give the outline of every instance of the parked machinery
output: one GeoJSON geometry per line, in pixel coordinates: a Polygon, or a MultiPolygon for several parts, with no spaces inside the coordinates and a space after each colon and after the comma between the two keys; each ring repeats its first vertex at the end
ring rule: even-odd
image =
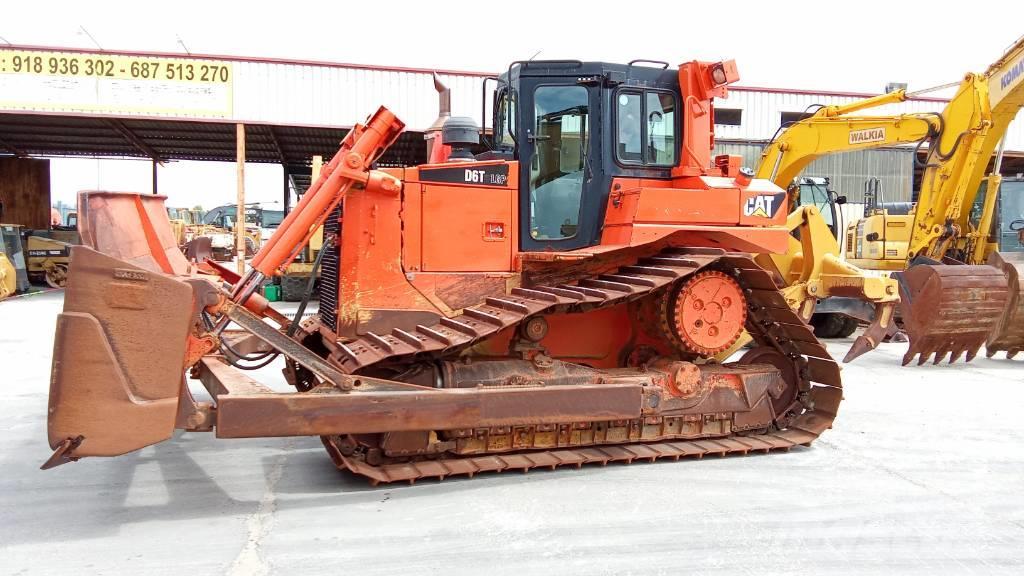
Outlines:
{"type": "Polygon", "coordinates": [[[116,208],[116,194],[80,213],[92,247],[74,247],[68,288],[56,335],[48,431],[54,453],[44,468],[82,457],[121,454],[170,438],[175,428],[216,432],[219,437],[319,435],[336,464],[379,483],[502,470],[774,450],[809,443],[831,425],[842,397],[838,366],[787,304],[772,279],[746,252],[783,252],[787,247],[785,190],[740,170],[738,157],[713,157],[713,103],[738,76],[733,62],[688,62],[675,69],[562,60],[513,63],[498,85],[491,150],[475,157],[469,151],[479,138],[470,120],[448,120],[442,140],[453,150],[448,161],[402,169],[370,169],[404,127],[386,108],[352,130],[318,179],[252,260],[252,269],[242,277],[225,276],[228,287],[186,275],[160,206],[138,211],[133,197],[125,200],[118,231],[88,225],[116,208]],[[276,314],[256,293],[263,281],[285,269],[319,226],[325,224],[324,284],[318,314],[299,323],[276,314]],[[294,393],[276,393],[244,373],[282,355],[294,393]],[[745,327],[755,346],[730,365],[708,362],[738,339],[745,327]],[[109,245],[123,246],[125,235],[149,245],[150,259],[135,251],[131,262],[102,253],[109,245]],[[213,403],[194,400],[183,376],[197,377],[210,391],[213,403]]]}
{"type": "Polygon", "coordinates": [[[15,224],[0,224],[0,255],[2,259],[0,263],[0,286],[0,298],[5,298],[17,293],[28,291],[31,286],[27,271],[26,259],[23,244],[23,227],[15,224]]]}
{"type": "MultiPolygon", "coordinates": [[[[862,269],[907,271],[897,274],[901,299],[901,316],[911,342],[903,364],[919,355],[919,365],[934,355],[936,364],[949,355],[951,363],[965,354],[970,361],[988,340],[988,352],[1004,350],[1011,356],[1024,346],[1024,332],[1018,338],[1005,331],[1019,324],[1017,313],[1021,296],[1008,288],[1024,263],[1019,257],[995,254],[997,246],[989,237],[997,193],[985,193],[978,219],[972,223],[969,215],[989,160],[1024,101],[1024,75],[1013,72],[1024,65],[1024,37],[982,74],[967,74],[954,97],[941,114],[925,113],[890,116],[860,116],[853,113],[908,98],[902,90],[846,105],[820,107],[813,115],[787,128],[765,148],[757,175],[785,183],[791,182],[810,161],[823,154],[912,142],[929,143],[919,202],[908,215],[896,216],[882,209],[847,227],[846,262],[839,262],[838,244],[828,245],[827,239],[803,247],[803,263],[821,261],[823,257],[806,258],[810,250],[825,251],[824,262],[840,267],[851,282],[878,282],[862,269]],[[899,227],[909,239],[906,243],[890,242],[890,236],[900,236],[899,227]]],[[[883,333],[877,320],[850,352],[875,346],[883,333]]],[[[989,190],[999,190],[1001,150],[987,179],[989,190]]],[[[827,285],[828,277],[804,274],[801,286],[827,285]]],[[[788,255],[766,257],[783,270],[791,270],[788,255]]],[[[847,295],[822,290],[807,296],[847,295]]],[[[836,284],[848,288],[852,285],[842,280],[836,284]]]]}
{"type": "Polygon", "coordinates": [[[14,294],[28,290],[30,286],[27,274],[21,234],[22,227],[18,225],[6,224],[0,224],[0,301],[14,294]]]}
{"type": "MultiPolygon", "coordinates": [[[[210,238],[214,259],[221,261],[231,260],[236,252],[234,231],[237,215],[237,206],[233,204],[227,204],[209,210],[203,217],[202,221],[206,226],[202,234],[210,238]]],[[[245,255],[247,259],[252,257],[263,242],[263,236],[272,232],[272,228],[279,224],[283,215],[281,211],[264,210],[258,203],[252,203],[245,206],[245,255]]]]}
{"type": "Polygon", "coordinates": [[[16,293],[17,283],[16,271],[13,264],[4,253],[0,252],[0,301],[16,293]]]}

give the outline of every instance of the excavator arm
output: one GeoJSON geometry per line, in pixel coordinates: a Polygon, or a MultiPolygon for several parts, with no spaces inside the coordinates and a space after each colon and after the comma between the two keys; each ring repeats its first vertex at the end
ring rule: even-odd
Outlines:
{"type": "MultiPolygon", "coordinates": [[[[885,282],[898,281],[904,319],[911,342],[904,364],[920,353],[920,364],[934,353],[937,362],[949,354],[953,361],[965,352],[969,361],[988,337],[988,343],[999,342],[999,350],[1020,350],[1024,338],[1008,339],[1005,327],[1016,325],[1006,315],[1022,315],[1021,295],[1006,285],[1024,266],[1014,259],[992,258],[995,246],[988,238],[1001,179],[998,173],[1001,149],[996,158],[996,169],[990,174],[981,216],[976,226],[970,225],[970,212],[990,158],[1024,101],[1024,37],[982,74],[967,74],[942,114],[907,114],[895,116],[854,116],[855,112],[906,100],[908,93],[898,91],[845,105],[821,107],[813,115],[788,127],[764,149],[757,175],[785,187],[814,159],[824,154],[927,141],[928,154],[918,202],[914,213],[907,258],[912,268],[885,282]],[[975,266],[945,267],[936,265],[941,261],[960,262],[975,266]],[[982,266],[989,258],[997,267],[982,266]]],[[[761,256],[783,271],[792,307],[806,312],[809,299],[838,295],[833,286],[844,290],[850,285],[866,285],[867,272],[845,263],[837,276],[830,276],[835,261],[830,239],[818,238],[816,246],[808,243],[792,244],[788,254],[761,256]]],[[[794,212],[795,220],[806,222],[800,230],[816,228],[814,211],[794,212]]],[[[854,296],[869,301],[880,302],[861,290],[854,296]]],[[[880,332],[874,324],[868,332],[880,332]]]]}
{"type": "Polygon", "coordinates": [[[907,114],[891,116],[851,116],[850,114],[861,110],[906,101],[906,91],[899,90],[841,106],[828,106],[820,108],[811,116],[790,125],[768,144],[763,151],[755,177],[771,180],[782,187],[786,187],[814,160],[823,155],[926,141],[938,136],[942,128],[942,120],[937,114],[907,114]]]}
{"type": "Polygon", "coordinates": [[[977,227],[972,229],[968,218],[989,161],[1024,102],[1024,36],[982,74],[967,74],[942,115],[945,129],[936,146],[929,150],[928,166],[923,177],[917,210],[908,252],[909,259],[920,255],[937,261],[953,252],[968,264],[984,264],[992,247],[985,242],[994,212],[1001,179],[996,169],[987,177],[988,183],[981,219],[977,227]]]}

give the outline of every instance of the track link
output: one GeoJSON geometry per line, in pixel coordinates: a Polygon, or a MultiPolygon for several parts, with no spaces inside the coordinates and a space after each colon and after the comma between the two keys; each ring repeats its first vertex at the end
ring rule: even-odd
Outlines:
{"type": "Polygon", "coordinates": [[[842,397],[839,367],[803,321],[788,306],[768,273],[759,267],[749,255],[699,248],[695,249],[669,249],[620,268],[616,273],[583,278],[571,284],[514,288],[505,296],[488,298],[482,304],[464,309],[460,316],[445,318],[430,326],[418,325],[412,330],[395,330],[385,335],[370,333],[357,341],[337,344],[337,351],[330,358],[348,374],[385,361],[398,361],[416,356],[447,356],[458,352],[533,315],[557,313],[580,313],[641,298],[710,267],[733,275],[743,289],[749,307],[745,327],[759,346],[772,347],[792,362],[803,404],[785,429],[760,434],[695,437],[644,442],[617,443],[467,456],[450,455],[398,463],[370,464],[356,454],[345,455],[331,436],[322,439],[336,465],[368,478],[373,484],[503,471],[640,461],[786,450],[797,445],[808,445],[832,424],[842,397]]]}

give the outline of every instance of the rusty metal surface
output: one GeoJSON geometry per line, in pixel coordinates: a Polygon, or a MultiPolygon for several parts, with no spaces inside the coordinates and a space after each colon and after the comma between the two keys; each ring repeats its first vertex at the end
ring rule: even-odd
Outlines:
{"type": "Polygon", "coordinates": [[[49,402],[48,433],[50,446],[59,451],[68,439],[83,438],[73,449],[73,457],[123,454],[168,438],[174,430],[192,302],[192,290],[188,285],[169,277],[132,266],[83,246],[74,246],[71,255],[71,273],[66,291],[63,313],[58,317],[54,351],[49,402]],[[162,354],[153,354],[153,342],[160,342],[162,354]]]}
{"type": "Polygon", "coordinates": [[[213,258],[212,239],[207,236],[199,236],[187,242],[183,247],[184,254],[187,260],[198,263],[203,263],[213,258]]]}
{"type": "Polygon", "coordinates": [[[164,204],[165,196],[127,192],[85,191],[78,193],[78,225],[83,244],[95,250],[149,271],[178,275],[190,274],[191,267],[176,243],[164,204]]]}
{"type": "Polygon", "coordinates": [[[746,316],[746,303],[741,288],[735,280],[722,272],[711,270],[695,274],[684,283],[669,304],[671,313],[667,317],[672,319],[671,332],[684,348],[703,356],[712,357],[732,346],[743,333],[746,316]]]}
{"type": "Polygon", "coordinates": [[[1024,289],[1024,252],[1003,253],[995,252],[989,256],[988,264],[994,267],[1002,272],[1007,281],[1008,295],[1006,306],[1002,315],[995,324],[986,341],[986,354],[989,358],[1000,352],[1005,352],[1008,358],[1012,358],[1024,349],[1024,289]]]}
{"type": "Polygon", "coordinates": [[[225,307],[226,316],[244,329],[323,379],[344,390],[350,390],[352,386],[351,378],[341,372],[305,347],[266,323],[243,306],[228,303],[225,307]]]}
{"type": "Polygon", "coordinates": [[[882,342],[885,337],[896,331],[895,313],[897,302],[879,302],[875,306],[871,321],[863,333],[856,338],[854,343],[843,358],[844,363],[850,362],[864,354],[873,350],[882,342]]]}
{"type": "Polygon", "coordinates": [[[578,312],[599,307],[606,307],[646,296],[718,260],[725,251],[703,251],[681,254],[676,251],[667,251],[620,269],[617,274],[583,278],[571,283],[513,288],[504,297],[488,297],[479,305],[465,308],[459,317],[443,318],[431,325],[417,325],[412,330],[395,329],[387,334],[370,333],[355,341],[337,344],[339,351],[337,360],[344,371],[352,373],[385,360],[391,361],[423,354],[449,354],[470,346],[533,315],[563,312],[578,312]]]}
{"type": "Polygon", "coordinates": [[[479,386],[480,374],[448,367],[451,388],[430,388],[337,371],[295,341],[279,342],[280,333],[241,307],[230,307],[232,318],[257,337],[290,356],[311,355],[307,360],[327,382],[300,394],[275,394],[210,355],[202,359],[195,370],[215,399],[215,406],[194,402],[182,387],[186,341],[195,316],[196,287],[169,276],[147,272],[86,248],[72,260],[81,272],[70,291],[55,356],[51,445],[57,450],[48,465],[84,456],[120,454],[169,437],[175,426],[192,430],[216,429],[219,437],[325,435],[336,463],[380,481],[402,477],[397,470],[414,470],[417,477],[448,475],[452,469],[471,471],[496,470],[561,462],[555,454],[575,454],[565,462],[632,460],[636,454],[657,458],[681,454],[746,452],[808,443],[830,425],[841,399],[838,368],[807,327],[781,300],[770,277],[747,256],[716,251],[666,251],[608,274],[559,285],[512,289],[505,297],[494,297],[454,318],[349,344],[375,351],[371,357],[336,342],[330,361],[354,372],[385,360],[419,361],[429,355],[448,359],[471,344],[534,317],[556,311],[579,314],[654,295],[654,291],[674,287],[702,269],[717,270],[736,279],[747,302],[747,328],[761,347],[775,351],[768,364],[698,367],[685,362],[655,362],[642,366],[599,371],[577,366],[553,371],[554,362],[539,355],[484,367],[517,379],[495,378],[492,386],[479,386]],[[382,456],[381,447],[365,453],[350,449],[350,438],[377,437],[393,456],[382,456]],[[153,357],[148,347],[153,340],[183,348],[153,357]],[[72,379],[64,366],[83,364],[72,379]],[[85,312],[75,313],[76,302],[83,302],[85,312]],[[156,388],[139,394],[143,385],[156,388]]]}
{"type": "MultiPolygon", "coordinates": [[[[468,387],[456,380],[451,387],[437,389],[415,386],[389,391],[374,390],[345,393],[324,386],[306,394],[276,393],[210,356],[201,361],[198,376],[217,402],[217,433],[219,437],[287,436],[413,432],[428,434],[433,430],[455,430],[460,437],[473,436],[478,442],[462,440],[451,447],[459,454],[496,450],[496,438],[509,434],[509,427],[517,427],[517,438],[528,432],[530,441],[557,426],[566,431],[565,443],[590,444],[622,440],[611,432],[626,425],[615,422],[629,422],[645,441],[671,439],[688,434],[721,435],[722,426],[731,423],[731,429],[767,429],[775,415],[773,398],[781,398],[785,387],[775,366],[768,365],[696,366],[685,362],[660,363],[654,368],[587,370],[587,379],[571,370],[560,370],[550,381],[468,387]],[[678,372],[694,376],[680,378],[678,372]]],[[[490,376],[501,372],[515,376],[529,373],[527,360],[481,361],[490,376]]],[[[522,447],[519,439],[499,443],[507,449],[522,447]]],[[[471,380],[478,379],[475,373],[464,375],[471,380]]]]}
{"type": "Polygon", "coordinates": [[[568,448],[531,452],[479,456],[454,459],[440,459],[379,466],[372,465],[350,455],[344,455],[329,437],[323,439],[326,448],[337,466],[367,478],[372,485],[396,482],[407,482],[411,484],[420,479],[465,476],[471,477],[479,473],[512,471],[527,472],[533,468],[552,469],[564,466],[580,468],[585,464],[605,465],[612,463],[652,462],[662,459],[701,458],[705,456],[718,456],[787,450],[796,445],[806,445],[816,438],[816,434],[793,429],[784,432],[690,441],[677,441],[597,446],[576,449],[568,448]]]}
{"type": "Polygon", "coordinates": [[[379,433],[457,428],[544,424],[591,419],[611,420],[637,418],[642,411],[642,386],[628,383],[593,386],[567,386],[484,388],[390,392],[244,394],[228,393],[217,397],[217,436],[223,438],[379,433]]]}
{"type": "MultiPolygon", "coordinates": [[[[780,449],[811,442],[832,424],[842,398],[839,368],[812,334],[811,330],[780,298],[770,277],[746,255],[703,249],[690,251],[673,249],[620,269],[613,277],[585,278],[570,284],[513,289],[503,298],[489,298],[484,304],[466,309],[462,316],[411,331],[395,331],[387,335],[373,335],[345,345],[335,357],[347,371],[354,372],[377,363],[427,354],[446,356],[536,314],[558,312],[580,313],[647,296],[708,266],[731,273],[743,289],[748,303],[746,327],[760,347],[771,352],[757,356],[781,367],[774,378],[789,379],[784,387],[773,386],[765,376],[740,377],[727,371],[718,377],[745,399],[746,412],[705,413],[712,405],[703,406],[692,420],[675,422],[661,413],[602,423],[586,417],[569,426],[591,428],[590,445],[573,444],[571,431],[561,444],[558,430],[520,424],[485,432],[484,453],[469,455],[448,453],[394,460],[383,458],[375,450],[363,451],[347,436],[324,436],[325,446],[338,466],[368,477],[372,483],[401,481],[503,470],[641,460],[780,449]],[[779,429],[759,434],[756,428],[768,429],[773,417],[779,429]],[[622,433],[609,436],[611,427],[622,433]],[[494,433],[501,440],[491,445],[494,433]],[[761,420],[758,409],[769,417],[761,420]],[[779,415],[776,410],[791,410],[779,415]]],[[[724,397],[718,407],[736,410],[724,397]]]]}
{"type": "Polygon", "coordinates": [[[966,362],[973,359],[1006,309],[1009,292],[1003,272],[995,267],[986,265],[963,265],[919,264],[910,267],[899,276],[902,320],[909,339],[909,346],[902,363],[907,366],[918,355],[918,365],[925,364],[933,354],[936,365],[948,355],[950,364],[966,354],[966,362]]]}

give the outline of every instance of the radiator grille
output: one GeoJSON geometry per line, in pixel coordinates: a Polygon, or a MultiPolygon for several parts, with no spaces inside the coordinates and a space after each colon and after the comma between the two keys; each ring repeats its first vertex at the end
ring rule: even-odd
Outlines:
{"type": "MultiPolygon", "coordinates": [[[[339,247],[340,240],[336,240],[327,250],[321,262],[320,294],[318,314],[323,325],[336,332],[337,328],[338,286],[340,252],[339,247]]],[[[335,210],[324,223],[324,237],[331,236],[340,239],[341,204],[335,210]]]]}

